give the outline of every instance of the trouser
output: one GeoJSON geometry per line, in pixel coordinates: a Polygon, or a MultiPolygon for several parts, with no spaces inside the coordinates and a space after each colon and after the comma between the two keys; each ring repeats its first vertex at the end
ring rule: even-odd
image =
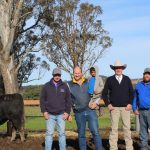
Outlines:
{"type": "Polygon", "coordinates": [[[102,150],[102,143],[101,138],[99,133],[98,122],[97,115],[95,110],[88,109],[88,110],[81,112],[77,112],[75,113],[75,117],[77,125],[78,130],[79,146],[80,150],[87,150],[86,142],[86,138],[85,134],[86,130],[86,121],[88,121],[88,126],[92,134],[94,141],[94,145],[95,143],[96,150],[102,150]]]}
{"type": "Polygon", "coordinates": [[[52,149],[53,135],[55,128],[56,125],[57,127],[57,128],[59,139],[59,146],[60,150],[66,150],[66,143],[65,128],[65,120],[63,120],[63,114],[59,115],[53,115],[49,114],[50,116],[48,120],[46,120],[46,130],[45,145],[45,150],[50,150],[52,149]]]}
{"type": "Polygon", "coordinates": [[[148,147],[148,133],[149,135],[148,129],[150,129],[150,109],[148,110],[142,110],[138,111],[140,112],[139,118],[140,126],[140,148],[147,149],[148,149],[149,145],[148,147]]]}
{"type": "Polygon", "coordinates": [[[126,150],[133,150],[133,145],[132,145],[133,143],[131,138],[130,123],[130,111],[125,110],[125,107],[114,107],[114,111],[113,109],[110,113],[111,121],[111,132],[109,138],[110,150],[118,150],[117,144],[118,138],[118,129],[119,119],[121,115],[123,125],[124,137],[126,145],[126,150]]]}

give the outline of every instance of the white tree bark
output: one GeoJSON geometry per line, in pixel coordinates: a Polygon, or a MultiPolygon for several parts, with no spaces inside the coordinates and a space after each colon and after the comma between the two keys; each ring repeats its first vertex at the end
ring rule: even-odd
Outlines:
{"type": "Polygon", "coordinates": [[[21,8],[22,10],[23,0],[20,0],[16,1],[15,8],[13,5],[14,0],[1,0],[0,3],[0,43],[0,68],[3,78],[4,82],[5,92],[8,94],[10,94],[18,92],[18,90],[17,73],[18,69],[14,62],[14,59],[12,55],[10,55],[10,51],[12,47],[13,44],[16,27],[19,21],[20,13],[21,8]]]}

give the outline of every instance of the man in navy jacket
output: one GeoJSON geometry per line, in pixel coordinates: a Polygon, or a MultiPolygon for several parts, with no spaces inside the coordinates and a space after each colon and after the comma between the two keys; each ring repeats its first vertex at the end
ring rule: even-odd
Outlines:
{"type": "Polygon", "coordinates": [[[65,120],[68,119],[69,114],[71,109],[71,97],[70,92],[68,87],[61,79],[61,71],[59,68],[55,68],[53,71],[53,78],[49,81],[51,82],[47,82],[44,86],[41,93],[40,102],[41,111],[43,114],[46,121],[46,129],[45,146],[45,150],[51,150],[52,148],[53,135],[55,127],[56,124],[57,126],[57,127],[59,138],[59,144],[60,150],[65,150],[66,148],[65,126],[65,120]]]}
{"type": "Polygon", "coordinates": [[[140,146],[141,150],[147,150],[149,149],[148,142],[148,129],[150,129],[150,68],[146,68],[144,71],[143,76],[143,81],[140,82],[136,85],[135,90],[134,98],[133,103],[133,110],[135,114],[135,115],[139,115],[140,127],[140,146]]]}

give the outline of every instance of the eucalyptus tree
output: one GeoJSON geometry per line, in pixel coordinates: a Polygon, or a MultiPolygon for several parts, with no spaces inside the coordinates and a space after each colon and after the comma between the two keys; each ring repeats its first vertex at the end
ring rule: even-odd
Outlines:
{"type": "Polygon", "coordinates": [[[101,16],[103,12],[101,6],[96,6],[92,4],[86,3],[82,3],[78,0],[55,0],[52,11],[54,15],[54,22],[49,26],[50,28],[44,38],[41,47],[44,53],[48,58],[52,62],[65,71],[72,74],[74,66],[80,66],[84,73],[92,66],[101,58],[102,58],[107,49],[111,46],[112,40],[109,36],[109,34],[103,27],[101,16]]]}
{"type": "Polygon", "coordinates": [[[35,53],[39,52],[40,50],[39,46],[42,39],[45,33],[45,29],[48,25],[47,22],[50,23],[53,19],[53,15],[50,8],[53,0],[30,0],[32,1],[26,0],[1,0],[0,3],[0,60],[0,70],[4,83],[5,93],[9,94],[18,92],[22,82],[26,82],[34,69],[39,67],[38,66],[42,67],[49,68],[48,64],[44,61],[40,60],[40,58],[37,58],[35,53]]]}

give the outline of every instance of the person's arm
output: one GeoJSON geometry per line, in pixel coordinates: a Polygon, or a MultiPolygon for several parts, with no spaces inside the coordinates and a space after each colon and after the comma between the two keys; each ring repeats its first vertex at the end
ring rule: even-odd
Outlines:
{"type": "Polygon", "coordinates": [[[46,99],[46,94],[45,87],[43,87],[40,95],[40,104],[41,112],[42,112],[45,119],[49,119],[49,115],[46,109],[45,103],[46,99]]]}
{"type": "Polygon", "coordinates": [[[133,104],[134,92],[132,84],[130,78],[129,80],[129,100],[128,104],[132,105],[133,104]]]}
{"type": "Polygon", "coordinates": [[[70,119],[71,115],[70,117],[71,107],[71,94],[68,86],[66,84],[66,90],[65,103],[66,108],[65,111],[63,115],[63,119],[66,120],[67,120],[71,121],[71,117],[70,119]]]}
{"type": "Polygon", "coordinates": [[[103,88],[104,88],[104,84],[102,78],[100,77],[98,77],[98,82],[96,79],[95,83],[94,94],[102,94],[103,88]]]}
{"type": "Polygon", "coordinates": [[[40,104],[41,112],[43,113],[47,111],[45,106],[46,96],[45,85],[42,89],[40,96],[40,104]]]}
{"type": "Polygon", "coordinates": [[[67,85],[66,86],[66,94],[65,98],[66,102],[65,100],[66,104],[66,108],[65,112],[69,114],[70,114],[71,110],[71,94],[67,85]]]}
{"type": "Polygon", "coordinates": [[[132,106],[134,95],[133,87],[130,79],[128,76],[128,87],[129,91],[128,89],[129,94],[129,98],[128,103],[125,109],[128,111],[130,111],[132,108],[132,106]]]}
{"type": "Polygon", "coordinates": [[[108,96],[109,88],[109,80],[107,79],[105,83],[104,88],[102,92],[102,98],[104,101],[106,106],[107,104],[107,107],[110,103],[108,96]]]}
{"type": "Polygon", "coordinates": [[[137,89],[135,87],[134,94],[133,104],[132,107],[134,113],[138,108],[137,107],[138,96],[137,95],[137,89]]]}

